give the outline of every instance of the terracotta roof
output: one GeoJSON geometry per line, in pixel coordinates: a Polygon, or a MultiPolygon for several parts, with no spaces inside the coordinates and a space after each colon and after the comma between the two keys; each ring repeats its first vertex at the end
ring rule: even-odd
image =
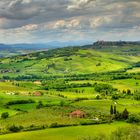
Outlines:
{"type": "Polygon", "coordinates": [[[41,93],[39,92],[34,92],[33,95],[37,96],[41,96],[41,93]]]}
{"type": "Polygon", "coordinates": [[[84,112],[80,110],[77,110],[72,112],[71,111],[70,115],[84,115],[85,113],[84,112]]]}

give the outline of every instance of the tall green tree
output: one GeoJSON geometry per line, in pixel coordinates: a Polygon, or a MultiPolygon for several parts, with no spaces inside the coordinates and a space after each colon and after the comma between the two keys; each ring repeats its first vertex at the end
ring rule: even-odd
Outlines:
{"type": "Polygon", "coordinates": [[[129,113],[126,108],[125,108],[123,112],[122,113],[122,118],[126,120],[127,118],[128,120],[129,113]]]}
{"type": "Polygon", "coordinates": [[[114,112],[112,113],[116,114],[117,113],[116,106],[115,104],[114,108],[114,112]]]}
{"type": "Polygon", "coordinates": [[[110,108],[110,115],[113,115],[114,111],[113,109],[113,105],[111,105],[110,108]]]}

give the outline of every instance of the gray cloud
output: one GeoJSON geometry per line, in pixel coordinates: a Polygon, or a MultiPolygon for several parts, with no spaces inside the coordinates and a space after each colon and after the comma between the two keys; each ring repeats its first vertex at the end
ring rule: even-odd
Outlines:
{"type": "Polygon", "coordinates": [[[98,35],[100,38],[104,38],[101,34],[107,33],[109,37],[113,30],[118,36],[113,35],[118,39],[120,34],[126,34],[127,38],[127,32],[133,32],[133,38],[136,38],[135,34],[138,35],[140,27],[140,1],[138,0],[80,0],[0,0],[0,31],[3,35],[0,35],[1,41],[5,41],[4,35],[10,34],[10,32],[16,34],[24,39],[27,40],[27,35],[29,41],[29,37],[33,39],[35,36],[35,40],[44,37],[44,40],[49,39],[54,37],[56,39],[61,39],[57,36],[64,36],[64,40],[66,35],[68,36],[67,39],[75,39],[75,36],[79,34],[78,38],[96,38],[98,35]]]}
{"type": "Polygon", "coordinates": [[[2,1],[0,5],[1,9],[0,7],[1,11],[0,9],[0,16],[5,18],[13,20],[13,19],[22,20],[31,18],[35,16],[39,15],[39,13],[40,13],[42,9],[41,5],[37,5],[37,3],[32,2],[34,1],[20,0],[13,0],[11,1],[7,0],[9,1],[4,2],[6,1],[2,1]]]}

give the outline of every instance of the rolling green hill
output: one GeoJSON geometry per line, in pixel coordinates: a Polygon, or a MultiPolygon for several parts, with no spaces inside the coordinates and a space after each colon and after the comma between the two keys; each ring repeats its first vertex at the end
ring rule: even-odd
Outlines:
{"type": "Polygon", "coordinates": [[[38,76],[42,75],[51,75],[76,74],[98,73],[101,72],[115,71],[122,70],[126,68],[131,68],[134,64],[139,62],[140,58],[140,49],[139,45],[123,45],[125,46],[115,47],[95,48],[91,46],[77,47],[72,47],[62,48],[45,51],[28,54],[27,55],[15,56],[13,57],[0,59],[0,77],[4,76],[8,76],[13,77],[21,75],[34,75],[38,76]]]}
{"type": "MultiPolygon", "coordinates": [[[[96,137],[102,138],[102,133],[107,139],[113,136],[115,130],[118,136],[118,127],[126,127],[127,131],[131,125],[128,123],[136,123],[140,122],[140,110],[139,112],[140,104],[140,78],[139,74],[140,64],[140,49],[138,44],[123,44],[119,45],[116,43],[106,45],[106,43],[99,46],[91,45],[79,47],[69,47],[50,50],[46,51],[36,52],[24,55],[15,56],[7,58],[1,58],[0,61],[0,122],[0,139],[8,140],[14,138],[18,140],[21,139],[31,139],[32,136],[35,140],[52,139],[80,139],[96,139],[96,137]],[[79,110],[86,114],[84,118],[78,117],[71,117],[71,113],[79,110]],[[116,111],[112,114],[110,110],[112,105],[116,111]],[[82,134],[80,133],[86,129],[88,130],[82,134]],[[127,113],[124,117],[124,111],[127,113]],[[112,131],[103,131],[107,129],[112,131]],[[7,134],[9,133],[16,133],[14,134],[7,134]],[[128,118],[124,118],[127,115],[128,118]]],[[[122,136],[127,135],[125,132],[121,132],[122,136]]],[[[135,129],[134,136],[138,130],[140,129],[135,129]]]]}

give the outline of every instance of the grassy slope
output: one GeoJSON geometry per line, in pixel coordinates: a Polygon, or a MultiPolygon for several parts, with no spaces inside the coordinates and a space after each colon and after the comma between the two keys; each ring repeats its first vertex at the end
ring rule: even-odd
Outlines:
{"type": "Polygon", "coordinates": [[[10,139],[19,140],[32,140],[30,139],[37,140],[70,140],[77,140],[86,137],[94,137],[100,133],[105,134],[103,135],[108,135],[112,132],[116,130],[117,128],[129,126],[129,124],[127,124],[124,122],[116,122],[112,124],[92,125],[94,126],[85,126],[69,127],[65,128],[49,129],[39,131],[29,132],[25,132],[13,134],[11,134],[0,136],[0,140],[12,140],[10,139]]]}
{"type": "MultiPolygon", "coordinates": [[[[53,57],[45,58],[45,53],[47,52],[43,52],[39,53],[37,57],[33,55],[29,55],[17,57],[12,58],[12,60],[9,58],[5,59],[1,59],[0,69],[3,70],[8,69],[9,71],[10,72],[5,72],[0,74],[1,76],[4,75],[12,76],[19,75],[25,75],[32,74],[39,75],[44,74],[42,75],[51,74],[61,74],[80,73],[84,73],[103,72],[117,70],[119,70],[130,66],[134,63],[139,61],[139,56],[124,55],[120,54],[116,54],[113,52],[106,52],[98,50],[88,49],[78,49],[78,50],[74,52],[68,57],[66,58],[71,58],[72,60],[65,61],[63,60],[67,57],[63,56],[57,55],[53,55],[53,57]],[[50,66],[51,64],[55,64],[54,65],[48,68],[49,64],[50,66]],[[27,60],[22,60],[26,58],[30,58],[27,60]],[[16,70],[18,70],[21,72],[16,72],[16,70]],[[37,59],[39,55],[40,59],[37,59]],[[42,56],[41,58],[42,54],[43,53],[43,58],[42,56]],[[97,65],[100,64],[99,66],[97,65]]],[[[55,54],[55,50],[54,53],[55,54]]]]}
{"type": "MultiPolygon", "coordinates": [[[[100,81],[88,80],[74,81],[68,82],[71,83],[76,83],[74,84],[82,83],[80,84],[85,83],[89,83],[94,84],[95,82],[97,83],[101,83],[105,84],[107,83],[111,85],[115,88],[116,88],[121,91],[129,89],[132,91],[137,90],[139,91],[140,89],[140,85],[139,87],[140,83],[140,80],[138,79],[119,79],[121,80],[116,80],[106,81],[108,82],[104,81],[100,81]]],[[[87,92],[87,94],[89,89],[89,93],[93,93],[91,94],[95,93],[98,94],[93,90],[95,89],[91,87],[89,88],[84,88],[87,92]]]]}
{"type": "MultiPolygon", "coordinates": [[[[101,113],[100,112],[105,114],[109,114],[110,105],[113,104],[114,104],[114,102],[110,100],[88,100],[86,101],[82,101],[72,104],[80,108],[82,108],[88,111],[94,115],[97,114],[101,113]]],[[[117,103],[117,110],[120,112],[122,112],[126,107],[130,113],[130,114],[133,113],[140,113],[139,109],[140,107],[140,101],[137,101],[129,99],[120,99],[116,101],[117,103]]]]}
{"type": "MultiPolygon", "coordinates": [[[[117,70],[130,66],[134,63],[139,61],[139,56],[125,55],[119,50],[116,49],[113,53],[106,50],[101,50],[85,49],[80,49],[67,58],[72,58],[72,60],[64,61],[65,56],[59,56],[55,55],[55,57],[45,58],[45,51],[44,56],[40,59],[33,55],[21,56],[10,59],[1,59],[0,69],[9,69],[12,71],[4,74],[0,74],[1,76],[4,75],[14,76],[26,74],[30,74],[43,75],[52,73],[54,74],[58,74],[81,73],[87,73],[108,71],[117,70]],[[47,70],[48,65],[54,63],[56,65],[51,67],[47,70]],[[20,73],[13,72],[16,70],[20,70],[20,73]],[[25,58],[29,58],[29,60],[21,60],[25,58]],[[100,66],[95,66],[100,63],[100,66]]],[[[64,99],[57,96],[58,92],[54,92],[54,94],[50,94],[39,97],[27,96],[25,95],[13,96],[2,94],[0,94],[0,109],[0,113],[7,111],[10,113],[10,118],[4,120],[0,120],[1,127],[5,127],[12,124],[19,125],[28,126],[34,124],[38,125],[43,124],[49,125],[55,122],[67,124],[76,124],[80,121],[75,119],[70,120],[68,116],[62,118],[62,111],[65,115],[73,110],[81,108],[86,112],[92,114],[93,116],[102,112],[108,114],[112,100],[90,100],[77,102],[72,104],[75,108],[71,108],[65,109],[62,107],[55,110],[52,108],[47,108],[39,110],[36,110],[36,103],[34,104],[13,105],[9,109],[3,108],[3,105],[10,100],[16,100],[27,99],[31,98],[37,102],[41,100],[45,103],[54,104],[58,105],[62,99],[66,101],[68,99],[64,99]],[[14,115],[17,113],[16,108],[29,111],[29,113],[14,115]],[[64,111],[67,110],[67,112],[64,111]]],[[[116,127],[124,126],[127,124],[118,122],[117,123],[109,125],[89,126],[83,126],[55,129],[44,130],[40,131],[23,133],[15,134],[11,134],[3,136],[0,136],[0,140],[8,140],[12,139],[19,140],[25,140],[32,139],[39,140],[47,139],[51,140],[58,139],[66,139],[71,140],[77,138],[77,136],[81,136],[81,132],[83,132],[83,136],[92,135],[92,136],[98,133],[98,132],[102,132],[108,129],[115,130],[116,127]]],[[[22,82],[19,84],[24,86],[17,87],[10,82],[0,82],[0,92],[4,93],[15,91],[22,93],[33,92],[40,88],[34,84],[30,82],[22,82]]],[[[121,90],[130,88],[132,90],[139,89],[139,85],[136,85],[136,82],[140,82],[139,80],[129,79],[119,80],[109,81],[113,86],[121,90]]],[[[129,99],[119,99],[118,102],[117,108],[119,111],[123,111],[125,107],[132,113],[139,113],[139,101],[133,101],[129,99]]],[[[83,94],[71,92],[61,92],[60,94],[64,95],[71,99],[79,97],[87,97],[91,99],[95,98],[96,93],[92,87],[85,88],[85,93],[83,94]]],[[[93,83],[96,81],[85,81],[88,82],[93,83]]],[[[40,52],[38,56],[42,55],[40,52]]],[[[84,80],[80,82],[85,82],[84,80]]]]}
{"type": "Polygon", "coordinates": [[[140,68],[133,68],[133,69],[126,71],[129,73],[140,73],[140,68]]]}

